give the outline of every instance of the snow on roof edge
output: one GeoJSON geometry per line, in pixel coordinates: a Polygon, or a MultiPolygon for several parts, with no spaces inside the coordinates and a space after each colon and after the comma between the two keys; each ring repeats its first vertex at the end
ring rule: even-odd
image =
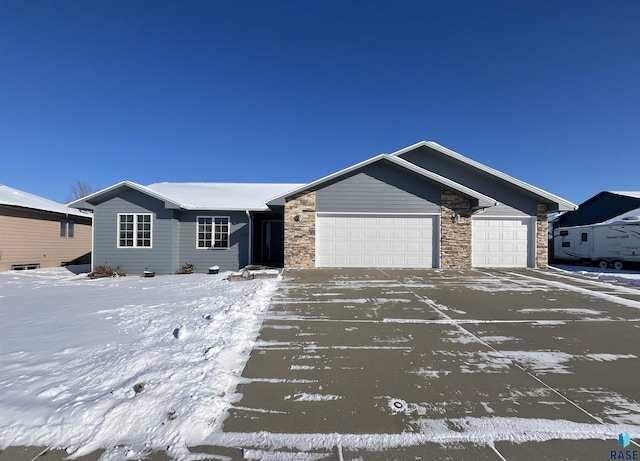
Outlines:
{"type": "Polygon", "coordinates": [[[609,192],[609,193],[619,195],[631,197],[640,199],[640,191],[606,191],[609,192]]]}
{"type": "Polygon", "coordinates": [[[69,204],[65,204],[58,202],[4,185],[0,183],[0,205],[11,206],[67,215],[71,215],[81,217],[92,218],[91,214],[71,208],[69,204]]]}

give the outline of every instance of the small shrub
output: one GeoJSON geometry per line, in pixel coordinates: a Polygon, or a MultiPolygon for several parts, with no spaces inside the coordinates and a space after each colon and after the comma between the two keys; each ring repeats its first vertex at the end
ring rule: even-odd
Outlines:
{"type": "Polygon", "coordinates": [[[88,277],[92,279],[101,278],[107,278],[125,276],[126,274],[120,272],[120,265],[114,268],[106,265],[96,266],[92,272],[88,274],[88,277]]]}
{"type": "Polygon", "coordinates": [[[133,386],[133,389],[136,395],[144,392],[147,386],[145,382],[141,382],[136,384],[133,386]]]}
{"type": "Polygon", "coordinates": [[[186,263],[182,265],[182,267],[175,273],[180,274],[192,274],[195,272],[195,268],[194,264],[186,263]]]}

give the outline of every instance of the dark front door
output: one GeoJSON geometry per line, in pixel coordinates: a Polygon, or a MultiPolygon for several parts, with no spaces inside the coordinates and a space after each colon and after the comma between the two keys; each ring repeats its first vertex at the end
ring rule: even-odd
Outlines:
{"type": "Polygon", "coordinates": [[[284,228],[283,221],[279,220],[266,220],[262,222],[262,238],[261,259],[265,262],[276,263],[284,261],[284,228]]]}

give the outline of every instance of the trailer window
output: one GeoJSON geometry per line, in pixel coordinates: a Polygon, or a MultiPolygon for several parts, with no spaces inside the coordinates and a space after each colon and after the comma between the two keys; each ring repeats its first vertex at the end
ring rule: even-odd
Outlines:
{"type": "Polygon", "coordinates": [[[565,230],[561,230],[559,235],[562,236],[566,236],[570,233],[569,232],[565,230]]]}
{"type": "Polygon", "coordinates": [[[586,232],[582,232],[584,233],[581,233],[581,241],[583,242],[587,242],[588,240],[588,234],[586,232]]]}
{"type": "Polygon", "coordinates": [[[565,242],[562,242],[562,247],[569,247],[571,246],[571,242],[569,241],[565,242]]]}

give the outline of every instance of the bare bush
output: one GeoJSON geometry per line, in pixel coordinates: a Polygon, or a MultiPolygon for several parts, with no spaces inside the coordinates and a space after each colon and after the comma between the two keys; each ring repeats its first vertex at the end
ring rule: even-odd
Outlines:
{"type": "Polygon", "coordinates": [[[103,278],[107,278],[124,276],[127,274],[120,272],[120,265],[114,268],[106,265],[101,265],[96,267],[92,272],[88,274],[88,277],[92,279],[103,278]]]}
{"type": "Polygon", "coordinates": [[[193,274],[195,271],[195,264],[186,263],[182,265],[182,267],[175,273],[180,274],[193,274]]]}

